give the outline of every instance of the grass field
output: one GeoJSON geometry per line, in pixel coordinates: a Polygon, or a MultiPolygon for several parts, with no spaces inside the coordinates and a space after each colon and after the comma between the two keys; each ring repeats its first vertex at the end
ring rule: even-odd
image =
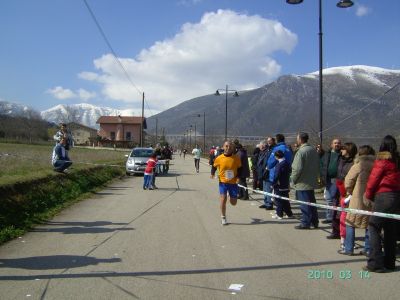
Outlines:
{"type": "MultiPolygon", "coordinates": [[[[8,184],[40,178],[54,173],[51,163],[52,150],[55,144],[41,145],[15,144],[6,143],[0,143],[0,185],[8,184]]],[[[124,155],[128,152],[109,150],[81,148],[75,147],[69,151],[70,158],[74,163],[71,168],[74,169],[84,169],[93,166],[89,164],[119,164],[123,169],[126,159],[124,155]]]]}

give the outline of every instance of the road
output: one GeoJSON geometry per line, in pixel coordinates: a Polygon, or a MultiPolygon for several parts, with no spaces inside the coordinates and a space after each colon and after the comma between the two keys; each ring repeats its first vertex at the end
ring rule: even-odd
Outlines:
{"type": "MultiPolygon", "coordinates": [[[[150,191],[142,189],[143,178],[135,176],[119,180],[91,197],[65,210],[46,224],[38,226],[27,234],[0,247],[0,299],[274,299],[398,299],[399,290],[397,285],[400,281],[399,271],[382,274],[371,273],[365,274],[360,270],[367,260],[361,256],[349,257],[337,254],[339,240],[326,240],[328,227],[321,227],[316,230],[295,230],[296,219],[273,220],[268,211],[257,208],[262,197],[253,193],[250,201],[239,201],[237,207],[227,206],[228,226],[221,226],[218,200],[217,181],[209,178],[209,167],[202,161],[199,174],[195,173],[193,162],[190,156],[184,160],[178,156],[174,160],[169,175],[157,178],[158,190],[150,191]],[[237,291],[229,289],[232,283],[242,285],[237,291]]],[[[357,232],[357,236],[362,236],[362,232],[357,232]]]]}

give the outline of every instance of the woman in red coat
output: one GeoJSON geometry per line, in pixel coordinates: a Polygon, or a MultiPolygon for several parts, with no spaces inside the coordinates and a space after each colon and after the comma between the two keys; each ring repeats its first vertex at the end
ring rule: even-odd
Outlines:
{"type": "MultiPolygon", "coordinates": [[[[396,141],[391,135],[386,135],[383,140],[376,160],[368,180],[365,196],[365,201],[374,201],[374,211],[393,214],[400,214],[400,184],[399,155],[396,141]]],[[[374,272],[382,272],[395,269],[396,251],[396,233],[399,221],[394,219],[372,216],[369,221],[368,229],[370,233],[370,254],[367,265],[363,269],[374,272]],[[382,251],[382,240],[381,233],[382,229],[384,233],[384,255],[382,251]]]]}

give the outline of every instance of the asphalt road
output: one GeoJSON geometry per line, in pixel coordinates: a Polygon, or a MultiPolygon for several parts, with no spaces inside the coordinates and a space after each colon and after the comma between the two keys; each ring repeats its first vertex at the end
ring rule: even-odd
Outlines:
{"type": "MultiPolygon", "coordinates": [[[[367,260],[362,256],[347,257],[337,254],[339,240],[326,240],[328,228],[323,226],[316,230],[299,231],[292,228],[299,222],[295,219],[274,220],[268,211],[257,208],[262,197],[253,193],[251,201],[239,201],[237,207],[227,206],[228,226],[221,226],[218,199],[217,180],[209,179],[209,167],[202,163],[199,174],[195,173],[193,162],[190,155],[184,160],[178,156],[173,162],[169,175],[156,178],[159,190],[147,191],[142,190],[143,177],[130,177],[116,182],[92,197],[71,207],[46,224],[37,227],[27,234],[0,247],[0,299],[264,299],[399,299],[400,271],[382,274],[361,272],[361,268],[367,260]],[[238,284],[240,290],[229,289],[232,284],[238,284]]],[[[361,231],[356,235],[362,237],[361,231]]]]}

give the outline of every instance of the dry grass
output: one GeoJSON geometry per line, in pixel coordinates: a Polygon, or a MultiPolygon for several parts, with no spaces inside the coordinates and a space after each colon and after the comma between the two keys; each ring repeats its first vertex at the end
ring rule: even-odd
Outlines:
{"type": "MultiPolygon", "coordinates": [[[[52,150],[55,144],[43,145],[11,144],[7,143],[0,143],[0,184],[7,184],[34,179],[46,176],[54,173],[51,163],[52,150]]],[[[108,163],[121,165],[123,168],[126,160],[124,155],[128,152],[108,150],[79,148],[76,147],[69,151],[69,156],[74,163],[72,169],[79,169],[86,168],[91,165],[83,163],[100,164],[108,163]]]]}

